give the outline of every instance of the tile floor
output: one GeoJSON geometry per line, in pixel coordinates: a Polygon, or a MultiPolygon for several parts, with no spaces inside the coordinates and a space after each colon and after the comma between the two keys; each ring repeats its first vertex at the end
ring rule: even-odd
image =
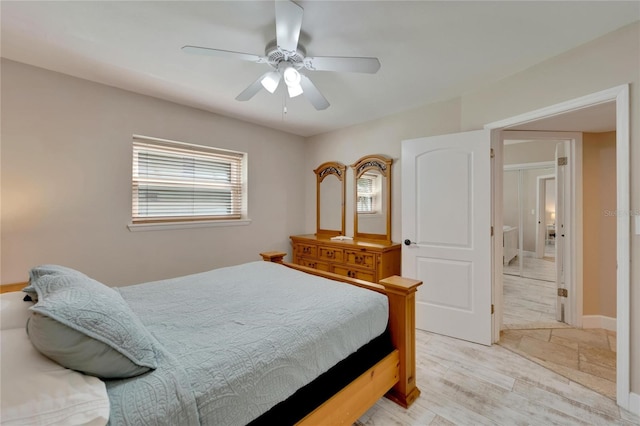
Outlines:
{"type": "Polygon", "coordinates": [[[541,365],[614,400],[616,399],[616,336],[615,332],[600,329],[587,329],[562,328],[556,329],[502,330],[500,345],[541,365]]]}
{"type": "MultiPolygon", "coordinates": [[[[504,274],[504,303],[503,326],[500,343],[504,347],[614,400],[616,396],[616,337],[615,332],[598,329],[574,329],[563,323],[556,321],[556,287],[554,282],[504,274]]],[[[530,276],[551,276],[550,271],[555,269],[553,262],[543,259],[525,258],[525,263],[529,269],[525,272],[530,276]]]]}
{"type": "MultiPolygon", "coordinates": [[[[409,409],[404,409],[383,397],[356,422],[355,426],[423,425],[621,425],[625,426],[640,425],[638,416],[618,407],[614,401],[560,374],[554,372],[500,345],[484,346],[418,330],[416,334],[417,368],[416,381],[422,393],[409,409]]],[[[602,340],[595,336],[594,341],[602,340]]],[[[556,336],[556,340],[565,336],[556,336]]]]}

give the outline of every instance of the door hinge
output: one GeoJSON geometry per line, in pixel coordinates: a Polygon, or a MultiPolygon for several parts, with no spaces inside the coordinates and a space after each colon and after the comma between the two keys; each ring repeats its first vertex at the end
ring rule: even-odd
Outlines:
{"type": "Polygon", "coordinates": [[[494,158],[495,157],[495,153],[493,148],[491,148],[490,151],[490,158],[494,158]]]}
{"type": "Polygon", "coordinates": [[[557,160],[558,166],[568,165],[568,158],[566,157],[559,157],[557,160]]]}
{"type": "Polygon", "coordinates": [[[491,314],[494,314],[495,311],[494,304],[491,304],[491,314]]]}
{"type": "Polygon", "coordinates": [[[491,231],[490,235],[493,236],[494,236],[494,228],[495,227],[491,226],[491,231]]]}
{"type": "Polygon", "coordinates": [[[558,296],[563,297],[568,297],[568,290],[564,288],[558,288],[557,291],[558,296]]]}

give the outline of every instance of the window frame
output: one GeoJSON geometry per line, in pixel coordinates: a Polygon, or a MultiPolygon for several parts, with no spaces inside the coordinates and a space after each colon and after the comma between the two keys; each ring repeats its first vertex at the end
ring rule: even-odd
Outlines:
{"type": "Polygon", "coordinates": [[[157,138],[134,134],[132,138],[131,195],[131,222],[128,226],[130,230],[174,229],[208,226],[226,226],[245,225],[251,222],[247,216],[247,203],[248,195],[247,174],[248,154],[244,152],[157,138]],[[191,186],[198,189],[205,189],[226,188],[230,190],[231,199],[228,205],[232,210],[229,214],[217,215],[201,215],[193,214],[156,216],[142,215],[137,207],[141,197],[136,195],[139,187],[143,184],[155,183],[170,188],[176,188],[185,187],[185,182],[180,182],[180,178],[172,179],[170,172],[165,176],[151,178],[138,176],[136,167],[138,163],[136,153],[144,152],[146,147],[148,152],[164,153],[168,156],[184,154],[187,158],[212,160],[230,164],[229,179],[229,184],[225,184],[219,180],[197,179],[195,171],[192,177],[191,186]]]}

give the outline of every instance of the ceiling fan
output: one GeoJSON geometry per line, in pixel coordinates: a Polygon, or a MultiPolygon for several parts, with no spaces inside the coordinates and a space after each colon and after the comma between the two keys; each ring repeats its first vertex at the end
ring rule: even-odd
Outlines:
{"type": "Polygon", "coordinates": [[[272,69],[261,76],[235,98],[239,101],[246,101],[250,99],[263,87],[271,93],[275,92],[281,80],[285,81],[290,98],[303,94],[312,105],[318,110],[325,110],[330,104],[313,83],[306,75],[300,72],[303,69],[311,71],[329,71],[375,73],[380,69],[380,63],[377,58],[369,57],[306,57],[306,50],[298,41],[301,29],[303,14],[303,8],[291,1],[275,0],[276,40],[267,44],[264,56],[210,48],[187,45],[181,49],[188,53],[234,59],[270,65],[272,69]]]}

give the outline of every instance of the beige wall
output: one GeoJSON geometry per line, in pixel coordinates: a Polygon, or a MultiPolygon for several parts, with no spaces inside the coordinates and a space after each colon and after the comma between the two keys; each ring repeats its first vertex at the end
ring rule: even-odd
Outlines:
{"type": "Polygon", "coordinates": [[[616,217],[611,213],[616,211],[616,137],[615,131],[605,133],[583,133],[583,140],[583,254],[584,258],[583,265],[583,315],[601,315],[616,318],[616,217]]]}
{"type": "Polygon", "coordinates": [[[265,250],[289,250],[288,236],[304,230],[304,186],[299,178],[307,171],[304,165],[305,144],[303,138],[213,114],[10,61],[2,60],[1,170],[2,212],[2,232],[1,283],[25,281],[29,267],[42,263],[57,263],[74,267],[110,285],[129,284],[181,275],[259,259],[259,252],[265,250]],[[126,227],[131,218],[131,134],[138,134],[248,152],[249,197],[248,205],[251,224],[247,226],[132,232],[126,227]]]}
{"type": "MultiPolygon", "coordinates": [[[[312,169],[323,161],[334,159],[347,162],[364,153],[381,150],[397,158],[401,139],[478,129],[489,123],[576,98],[630,82],[631,151],[629,160],[631,164],[640,164],[640,112],[637,107],[640,96],[640,22],[630,25],[500,81],[489,84],[481,90],[467,94],[456,100],[436,104],[360,125],[314,137],[309,139],[306,186],[307,190],[307,212],[314,210],[312,169]]],[[[631,391],[640,394],[640,237],[631,235],[631,391]]],[[[640,208],[640,170],[635,166],[631,171],[631,209],[637,212],[640,208]]],[[[401,241],[401,224],[398,220],[400,197],[394,196],[393,240],[401,241]]],[[[398,194],[400,185],[399,166],[394,167],[394,194],[398,194]]],[[[305,224],[307,231],[313,231],[315,221],[309,217],[305,224]]]]}

